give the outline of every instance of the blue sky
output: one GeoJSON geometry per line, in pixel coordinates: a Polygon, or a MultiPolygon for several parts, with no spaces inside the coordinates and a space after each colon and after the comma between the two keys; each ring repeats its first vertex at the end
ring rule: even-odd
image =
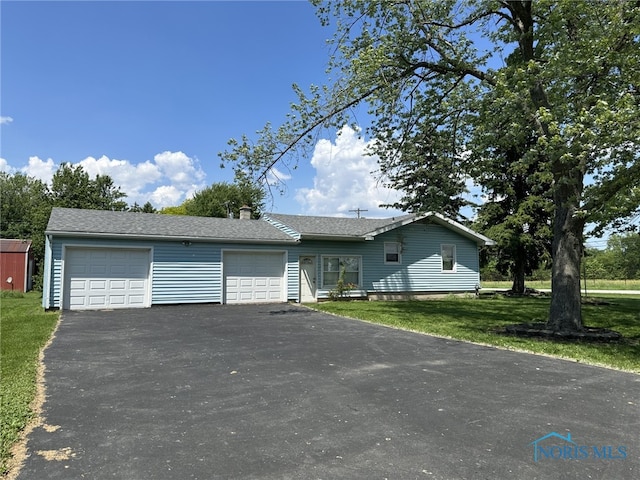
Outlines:
{"type": "MultiPolygon", "coordinates": [[[[1,27],[1,132],[0,169],[10,173],[21,171],[48,182],[61,162],[80,164],[91,174],[109,174],[128,196],[128,203],[151,201],[157,208],[178,204],[198,190],[218,181],[232,181],[232,170],[219,168],[218,152],[224,150],[228,139],[258,131],[267,121],[279,126],[295,98],[291,85],[324,84],[330,49],[326,42],[333,30],[321,26],[313,7],[305,1],[272,2],[220,1],[177,2],[145,1],[30,2],[0,1],[1,27]]],[[[398,193],[380,188],[370,172],[376,168],[375,160],[362,155],[366,141],[347,128],[339,136],[326,134],[311,157],[302,160],[299,169],[288,173],[286,195],[276,196],[267,209],[290,214],[353,215],[349,209],[367,209],[366,217],[392,216],[399,212],[379,208],[379,203],[392,202],[398,193]]]]}

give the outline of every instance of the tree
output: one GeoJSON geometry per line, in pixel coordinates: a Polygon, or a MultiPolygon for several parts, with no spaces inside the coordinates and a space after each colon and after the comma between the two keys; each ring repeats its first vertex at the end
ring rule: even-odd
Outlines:
{"type": "Polygon", "coordinates": [[[52,178],[51,195],[53,205],[59,207],[123,211],[127,210],[127,203],[120,199],[127,197],[115,184],[109,175],[98,175],[92,180],[81,165],[72,165],[68,163],[62,163],[52,178]]]}
{"type": "Polygon", "coordinates": [[[129,211],[133,212],[150,213],[157,213],[156,209],[153,206],[148,200],[143,206],[141,206],[136,202],[135,201],[133,205],[129,207],[129,211]]]}
{"type": "MultiPolygon", "coordinates": [[[[395,1],[344,0],[333,2],[314,0],[322,23],[336,22],[336,52],[330,64],[338,80],[322,88],[313,87],[307,96],[296,86],[299,98],[286,122],[274,132],[268,125],[256,142],[230,140],[230,151],[222,153],[221,158],[236,162],[236,171],[259,172],[257,179],[262,180],[279,161],[285,161],[314,142],[313,132],[325,125],[343,125],[354,105],[367,104],[372,118],[367,133],[381,145],[386,141],[398,139],[394,148],[399,159],[421,130],[454,134],[454,145],[434,142],[437,157],[472,150],[478,112],[493,109],[507,125],[509,113],[518,112],[511,128],[535,131],[535,141],[522,156],[535,164],[535,172],[548,172],[553,201],[552,296],[547,327],[556,331],[582,329],[580,267],[585,223],[592,220],[605,224],[638,208],[631,201],[619,211],[619,192],[632,189],[640,177],[638,139],[640,135],[640,49],[638,33],[640,29],[640,2],[553,1],[506,0],[488,1],[467,0],[395,1]],[[506,56],[516,60],[502,65],[495,61],[506,56]],[[595,182],[585,189],[585,176],[592,176],[595,182]]],[[[443,184],[450,172],[442,171],[443,184]]],[[[525,144],[516,142],[511,147],[520,147],[525,144]]],[[[388,158],[380,157],[383,166],[388,158]]]]}
{"type": "MultiPolygon", "coordinates": [[[[44,234],[51,210],[51,203],[47,187],[42,181],[25,175],[21,173],[10,174],[0,171],[0,237],[5,238],[28,239],[32,240],[32,249],[37,270],[44,257],[44,234]]],[[[36,278],[35,285],[39,283],[36,278]]]]}
{"type": "Polygon", "coordinates": [[[264,207],[263,200],[265,194],[261,188],[247,183],[240,183],[232,184],[221,182],[212,184],[212,185],[196,193],[185,206],[186,215],[217,217],[225,218],[231,215],[235,218],[239,218],[240,207],[247,205],[252,207],[252,216],[259,219],[261,211],[264,207]]]}
{"type": "Polygon", "coordinates": [[[170,206],[162,208],[158,213],[168,215],[187,215],[186,208],[190,200],[189,199],[178,206],[170,206]]]}
{"type": "Polygon", "coordinates": [[[626,279],[631,279],[640,278],[640,236],[636,233],[628,233],[624,235],[613,235],[608,239],[607,244],[606,253],[610,255],[612,260],[609,266],[611,272],[615,278],[626,279]]]}
{"type": "MultiPolygon", "coordinates": [[[[538,137],[531,121],[520,109],[514,108],[502,88],[486,94],[480,101],[470,142],[473,146],[469,153],[468,166],[471,178],[482,187],[485,200],[479,207],[474,227],[496,241],[496,247],[491,249],[496,258],[495,266],[500,273],[509,275],[513,282],[512,291],[519,294],[525,293],[525,277],[530,275],[544,264],[550,263],[552,235],[551,228],[551,217],[553,210],[551,194],[552,178],[541,158],[533,153],[538,137]]],[[[512,66],[520,61],[518,54],[507,58],[507,63],[512,66]]]]}

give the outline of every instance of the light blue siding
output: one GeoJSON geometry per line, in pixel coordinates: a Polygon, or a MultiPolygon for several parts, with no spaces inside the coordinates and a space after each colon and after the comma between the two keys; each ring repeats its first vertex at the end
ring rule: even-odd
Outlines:
{"type": "Polygon", "coordinates": [[[152,275],[152,304],[195,303],[207,303],[220,302],[222,297],[221,290],[221,265],[220,250],[218,245],[205,243],[193,243],[187,247],[175,242],[153,243],[154,249],[152,275]]]}
{"type": "MultiPolygon", "coordinates": [[[[299,256],[314,256],[316,260],[316,282],[318,286],[318,297],[322,298],[328,295],[329,289],[322,289],[322,256],[333,255],[347,255],[360,256],[362,260],[362,293],[420,293],[473,291],[479,282],[478,248],[476,243],[440,225],[421,223],[414,223],[380,235],[371,241],[340,242],[304,241],[298,246],[289,250],[290,271],[298,268],[299,256]],[[456,246],[456,272],[442,272],[441,244],[452,244],[456,246]],[[398,242],[402,244],[401,264],[384,264],[384,242],[398,242]]],[[[290,299],[298,300],[299,280],[297,276],[290,275],[289,282],[290,299]],[[295,281],[295,288],[290,284],[295,281]]]]}
{"type": "Polygon", "coordinates": [[[459,235],[440,225],[415,223],[382,235],[376,239],[377,247],[375,255],[366,257],[365,272],[365,288],[377,292],[440,292],[473,291],[479,280],[478,248],[476,243],[459,235]],[[399,242],[402,246],[401,264],[385,264],[383,257],[383,241],[399,242]],[[452,244],[456,246],[456,272],[442,272],[441,244],[452,244]]]}
{"type": "Polygon", "coordinates": [[[303,241],[294,245],[257,245],[206,243],[195,242],[187,247],[178,241],[101,239],[53,237],[46,266],[50,270],[45,276],[45,287],[47,294],[42,296],[45,308],[61,308],[63,258],[63,246],[142,248],[152,248],[151,287],[151,304],[223,302],[223,251],[258,251],[285,252],[286,264],[285,275],[287,300],[299,301],[299,256],[315,257],[317,293],[320,298],[327,296],[329,289],[322,289],[322,256],[331,255],[361,256],[361,282],[359,294],[473,291],[479,280],[478,247],[476,243],[442,226],[424,222],[416,222],[380,235],[369,241],[303,241]],[[456,246],[456,272],[442,272],[441,244],[452,244],[456,246]],[[401,264],[384,264],[384,242],[398,242],[402,245],[401,264]]]}

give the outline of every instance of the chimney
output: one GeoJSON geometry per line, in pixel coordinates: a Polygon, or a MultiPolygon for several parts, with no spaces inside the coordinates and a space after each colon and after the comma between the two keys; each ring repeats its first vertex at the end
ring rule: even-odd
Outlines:
{"type": "Polygon", "coordinates": [[[240,208],[240,213],[239,218],[242,220],[250,220],[252,211],[251,207],[245,205],[240,208]]]}

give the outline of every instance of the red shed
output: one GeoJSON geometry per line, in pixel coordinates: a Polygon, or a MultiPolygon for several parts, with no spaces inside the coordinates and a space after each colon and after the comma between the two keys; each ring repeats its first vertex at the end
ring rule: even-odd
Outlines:
{"type": "Polygon", "coordinates": [[[11,239],[0,239],[0,289],[5,290],[13,290],[21,292],[25,292],[31,290],[34,265],[33,253],[31,247],[31,240],[11,239]]]}

